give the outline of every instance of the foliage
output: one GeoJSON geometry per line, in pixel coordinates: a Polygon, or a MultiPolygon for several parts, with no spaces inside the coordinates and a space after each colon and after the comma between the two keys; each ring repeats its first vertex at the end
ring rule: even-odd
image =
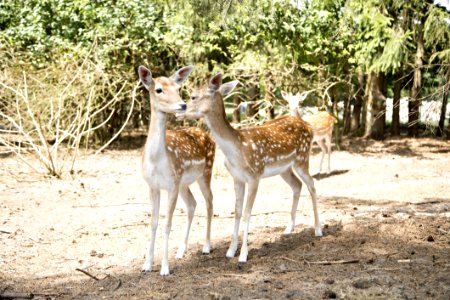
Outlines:
{"type": "MultiPolygon", "coordinates": [[[[127,120],[131,108],[130,93],[137,79],[135,69],[142,64],[149,66],[155,76],[171,74],[178,67],[191,63],[197,68],[186,86],[199,85],[216,72],[224,72],[226,79],[239,79],[242,83],[239,96],[242,100],[250,100],[249,89],[256,88],[258,94],[255,101],[268,109],[277,105],[281,89],[294,92],[310,90],[309,101],[320,105],[320,99],[352,99],[357,90],[357,70],[394,74],[401,70],[407,75],[413,69],[417,26],[423,20],[427,60],[439,66],[428,65],[423,89],[435,89],[434,72],[442,76],[450,61],[450,47],[449,12],[426,1],[386,0],[312,0],[306,1],[272,0],[165,1],[159,0],[95,0],[8,0],[0,2],[0,73],[3,79],[16,80],[7,84],[16,87],[23,83],[23,73],[27,77],[38,77],[42,85],[48,87],[48,94],[33,85],[29,85],[29,91],[37,101],[35,108],[44,120],[50,120],[52,116],[46,105],[53,102],[52,97],[70,78],[70,74],[80,67],[87,58],[100,76],[86,76],[84,86],[74,86],[61,120],[69,125],[75,107],[90,97],[90,91],[95,87],[95,94],[92,98],[94,107],[101,107],[107,103],[113,103],[89,120],[94,128],[104,123],[92,137],[102,144],[118,133],[127,120]]],[[[131,117],[132,126],[141,126],[148,121],[149,107],[145,93],[140,89],[131,117]]],[[[1,110],[11,109],[7,92],[0,95],[1,110]]]]}

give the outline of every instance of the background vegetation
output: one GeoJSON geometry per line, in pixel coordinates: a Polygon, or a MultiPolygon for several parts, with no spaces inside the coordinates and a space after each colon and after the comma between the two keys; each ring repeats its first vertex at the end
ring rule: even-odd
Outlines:
{"type": "Polygon", "coordinates": [[[235,122],[254,122],[272,118],[282,112],[286,104],[280,97],[280,90],[295,92],[310,91],[307,104],[329,109],[340,116],[336,142],[343,135],[382,139],[388,135],[407,134],[414,137],[430,132],[439,136],[446,134],[445,112],[450,82],[450,13],[432,1],[412,0],[320,0],[298,1],[278,0],[154,1],[122,0],[2,0],[0,5],[0,130],[4,133],[19,134],[23,139],[12,141],[3,136],[0,142],[12,146],[19,155],[26,146],[42,152],[38,156],[53,174],[62,173],[62,166],[54,166],[55,155],[64,144],[74,161],[74,150],[83,145],[103,145],[120,134],[125,124],[128,129],[144,128],[149,119],[149,105],[146,93],[136,86],[137,81],[136,68],[142,64],[150,67],[155,75],[168,75],[180,66],[191,64],[197,68],[186,86],[202,85],[208,77],[220,71],[226,75],[226,80],[239,79],[242,84],[235,96],[228,100],[235,122]],[[420,106],[423,101],[432,101],[432,107],[440,117],[438,124],[420,124],[420,106]],[[400,124],[400,97],[408,97],[408,123],[400,124]],[[394,106],[391,124],[387,124],[385,110],[387,97],[393,98],[394,106]],[[240,113],[238,107],[247,107],[245,115],[240,113]]]}

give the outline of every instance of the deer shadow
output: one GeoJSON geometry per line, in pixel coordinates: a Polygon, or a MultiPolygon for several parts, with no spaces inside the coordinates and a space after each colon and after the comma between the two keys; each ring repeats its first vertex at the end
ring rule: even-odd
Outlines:
{"type": "Polygon", "coordinates": [[[319,180],[327,178],[334,176],[340,175],[349,172],[349,170],[334,170],[329,173],[318,173],[312,176],[314,179],[319,180]]]}

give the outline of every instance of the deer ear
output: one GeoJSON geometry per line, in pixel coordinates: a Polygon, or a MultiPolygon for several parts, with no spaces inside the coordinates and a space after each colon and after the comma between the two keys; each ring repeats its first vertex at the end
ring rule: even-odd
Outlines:
{"type": "Polygon", "coordinates": [[[140,79],[145,87],[147,88],[145,89],[149,89],[149,88],[153,83],[152,75],[151,71],[144,66],[140,65],[138,69],[138,72],[140,79]]]}
{"type": "Polygon", "coordinates": [[[305,101],[308,95],[308,92],[304,92],[300,93],[297,93],[296,95],[298,98],[300,103],[305,101]]]}
{"type": "Polygon", "coordinates": [[[238,80],[234,80],[234,81],[229,82],[221,85],[219,90],[222,95],[225,96],[232,92],[239,82],[238,80]]]}
{"type": "Polygon", "coordinates": [[[288,100],[289,94],[287,92],[283,91],[281,91],[281,96],[282,94],[283,99],[288,100]]]}
{"type": "Polygon", "coordinates": [[[181,68],[170,77],[173,81],[179,85],[180,85],[183,83],[193,70],[195,68],[192,66],[188,66],[181,68]]]}
{"type": "Polygon", "coordinates": [[[210,79],[209,83],[208,88],[214,91],[220,90],[218,89],[220,88],[222,81],[222,74],[220,73],[218,73],[210,79]]]}

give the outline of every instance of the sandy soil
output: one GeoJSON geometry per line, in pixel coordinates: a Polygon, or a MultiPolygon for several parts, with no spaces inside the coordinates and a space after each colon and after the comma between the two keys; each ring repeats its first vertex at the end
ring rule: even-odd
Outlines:
{"type": "MultiPolygon", "coordinates": [[[[190,237],[188,253],[183,260],[175,260],[175,252],[182,237],[187,217],[181,200],[176,210],[170,244],[170,277],[160,277],[159,272],[162,250],[165,201],[163,201],[156,245],[156,265],[153,272],[140,274],[149,236],[150,207],[146,185],[140,175],[140,151],[108,151],[96,157],[86,156],[79,160],[76,174],[63,180],[38,177],[10,157],[0,158],[0,294],[34,293],[34,299],[167,299],[171,298],[192,299],[329,299],[450,299],[450,142],[430,139],[402,139],[379,142],[360,140],[345,142],[343,150],[332,152],[332,174],[316,176],[321,221],[324,226],[324,237],[314,237],[311,202],[305,186],[297,215],[298,223],[292,235],[282,235],[289,218],[292,193],[289,187],[278,177],[262,180],[254,207],[251,227],[249,261],[245,264],[225,257],[233,228],[234,192],[231,178],[223,167],[223,154],[218,150],[213,181],[214,213],[212,236],[213,250],[210,255],[201,255],[205,226],[205,204],[197,185],[192,188],[198,204],[190,237]],[[92,278],[77,269],[82,270],[96,278],[92,278]]],[[[316,173],[320,157],[316,148],[311,160],[312,174],[316,173]]]]}

